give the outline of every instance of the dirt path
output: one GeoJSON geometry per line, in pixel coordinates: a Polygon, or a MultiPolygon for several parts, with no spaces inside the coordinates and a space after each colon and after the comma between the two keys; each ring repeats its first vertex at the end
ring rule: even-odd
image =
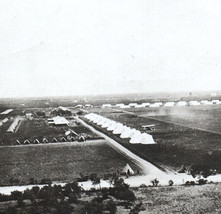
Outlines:
{"type": "Polygon", "coordinates": [[[89,125],[79,118],[76,117],[75,119],[83,125],[89,129],[96,134],[102,137],[106,140],[109,145],[122,154],[130,159],[142,169],[145,175],[155,174],[160,175],[162,175],[166,173],[162,171],[152,164],[136,155],[121,145],[116,141],[109,137],[103,133],[97,130],[91,126],[89,125]]]}

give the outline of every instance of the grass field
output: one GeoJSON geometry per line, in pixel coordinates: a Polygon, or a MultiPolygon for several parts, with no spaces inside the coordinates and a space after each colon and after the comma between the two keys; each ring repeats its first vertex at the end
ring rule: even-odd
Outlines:
{"type": "Polygon", "coordinates": [[[128,109],[128,111],[133,112],[140,116],[147,117],[151,117],[155,119],[159,119],[168,122],[177,123],[190,128],[194,128],[206,130],[211,132],[220,133],[221,135],[221,105],[200,105],[200,106],[178,107],[166,107],[156,108],[128,109]]]}
{"type": "MultiPolygon", "coordinates": [[[[221,158],[221,135],[196,129],[181,125],[174,124],[163,119],[159,120],[157,116],[164,109],[164,117],[169,117],[168,108],[163,108],[159,108],[131,109],[128,110],[135,114],[126,113],[125,112],[107,109],[101,110],[95,109],[95,111],[106,117],[122,123],[139,130],[145,132],[142,128],[142,125],[151,124],[155,124],[155,130],[150,132],[153,135],[154,139],[157,143],[157,145],[128,144],[128,140],[123,140],[118,137],[118,142],[120,142],[129,149],[147,160],[158,165],[168,166],[176,170],[183,164],[188,165],[205,165],[210,168],[214,168],[221,172],[221,168],[220,164],[221,158]]],[[[213,118],[218,114],[214,113],[215,109],[214,107],[211,116],[209,122],[213,121],[213,118]]],[[[195,113],[195,117],[201,117],[199,113],[195,113]]],[[[186,107],[189,112],[193,108],[186,107]]],[[[216,111],[221,111],[218,107],[216,111]]],[[[210,112],[208,108],[205,112],[210,112]]],[[[197,110],[195,107],[193,111],[197,110]]],[[[204,111],[202,114],[206,114],[204,111]]],[[[191,120],[190,116],[188,120],[191,120]]]]}
{"type": "Polygon", "coordinates": [[[177,187],[166,187],[150,188],[152,187],[144,188],[140,188],[135,190],[136,195],[139,201],[140,198],[147,208],[147,209],[139,214],[144,214],[148,213],[152,214],[165,213],[163,214],[170,213],[184,213],[188,214],[205,213],[221,213],[221,184],[208,184],[210,185],[198,186],[191,186],[187,187],[183,186],[177,187]]]}
{"type": "Polygon", "coordinates": [[[96,173],[99,175],[115,172],[117,169],[121,170],[128,162],[135,171],[138,169],[132,162],[117,152],[104,141],[101,142],[93,142],[57,144],[36,145],[5,147],[0,147],[0,181],[1,185],[10,185],[10,180],[11,178],[19,180],[20,184],[27,184],[30,178],[33,178],[39,182],[44,178],[49,178],[53,181],[73,181],[73,179],[79,177],[80,173],[86,174],[96,173]]]}

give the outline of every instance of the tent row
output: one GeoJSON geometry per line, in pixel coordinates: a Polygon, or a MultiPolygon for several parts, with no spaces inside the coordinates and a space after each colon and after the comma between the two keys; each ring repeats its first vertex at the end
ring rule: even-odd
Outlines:
{"type": "Polygon", "coordinates": [[[104,117],[103,116],[92,113],[88,113],[90,114],[85,115],[85,118],[94,123],[104,128],[108,131],[112,132],[113,134],[118,135],[123,139],[124,138],[130,138],[130,143],[135,144],[139,143],[144,144],[155,144],[155,142],[153,138],[150,134],[145,133],[141,133],[140,131],[133,128],[133,129],[123,124],[104,117]]]}
{"type": "Polygon", "coordinates": [[[219,100],[214,100],[210,101],[206,100],[198,101],[194,100],[192,101],[188,101],[190,102],[184,101],[172,102],[172,101],[164,103],[164,105],[162,102],[148,103],[136,104],[138,103],[131,103],[127,105],[126,105],[122,103],[114,105],[108,104],[104,104],[103,103],[102,108],[109,108],[113,107],[118,108],[137,108],[154,107],[159,107],[163,106],[165,107],[182,106],[189,106],[206,105],[210,105],[221,104],[221,101],[219,100]]]}

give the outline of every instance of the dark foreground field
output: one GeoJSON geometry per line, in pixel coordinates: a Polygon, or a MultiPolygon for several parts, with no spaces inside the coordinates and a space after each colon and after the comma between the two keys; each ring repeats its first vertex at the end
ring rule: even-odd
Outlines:
{"type": "Polygon", "coordinates": [[[31,177],[39,183],[44,178],[50,179],[53,181],[62,181],[60,182],[71,181],[81,175],[79,174],[88,175],[95,173],[102,176],[106,173],[112,173],[122,169],[128,162],[134,170],[138,169],[132,162],[117,152],[104,141],[99,142],[69,143],[61,144],[39,145],[8,147],[0,147],[0,184],[3,185],[28,184],[31,177]]]}
{"type": "MultiPolygon", "coordinates": [[[[99,113],[106,117],[122,123],[130,127],[135,128],[143,132],[148,132],[148,131],[143,130],[142,125],[155,124],[155,130],[149,132],[153,137],[157,144],[155,145],[129,144],[129,139],[120,139],[119,136],[115,136],[110,132],[104,131],[107,133],[114,136],[121,143],[126,147],[145,159],[162,166],[168,166],[176,170],[178,170],[182,164],[195,167],[200,169],[204,167],[214,169],[221,173],[221,135],[219,134],[203,131],[185,126],[171,123],[162,120],[158,120],[158,116],[146,116],[150,110],[153,114],[154,109],[148,108],[144,109],[130,109],[131,112],[109,109],[100,110],[99,113]]],[[[213,118],[210,118],[210,124],[213,118]]],[[[99,110],[93,109],[97,112],[99,110]]]]}

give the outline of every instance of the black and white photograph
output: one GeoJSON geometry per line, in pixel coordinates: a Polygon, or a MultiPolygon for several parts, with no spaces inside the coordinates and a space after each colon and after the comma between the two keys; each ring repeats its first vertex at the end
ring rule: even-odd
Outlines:
{"type": "Polygon", "coordinates": [[[221,214],[221,0],[216,0],[0,0],[0,214],[208,214],[221,214]]]}

